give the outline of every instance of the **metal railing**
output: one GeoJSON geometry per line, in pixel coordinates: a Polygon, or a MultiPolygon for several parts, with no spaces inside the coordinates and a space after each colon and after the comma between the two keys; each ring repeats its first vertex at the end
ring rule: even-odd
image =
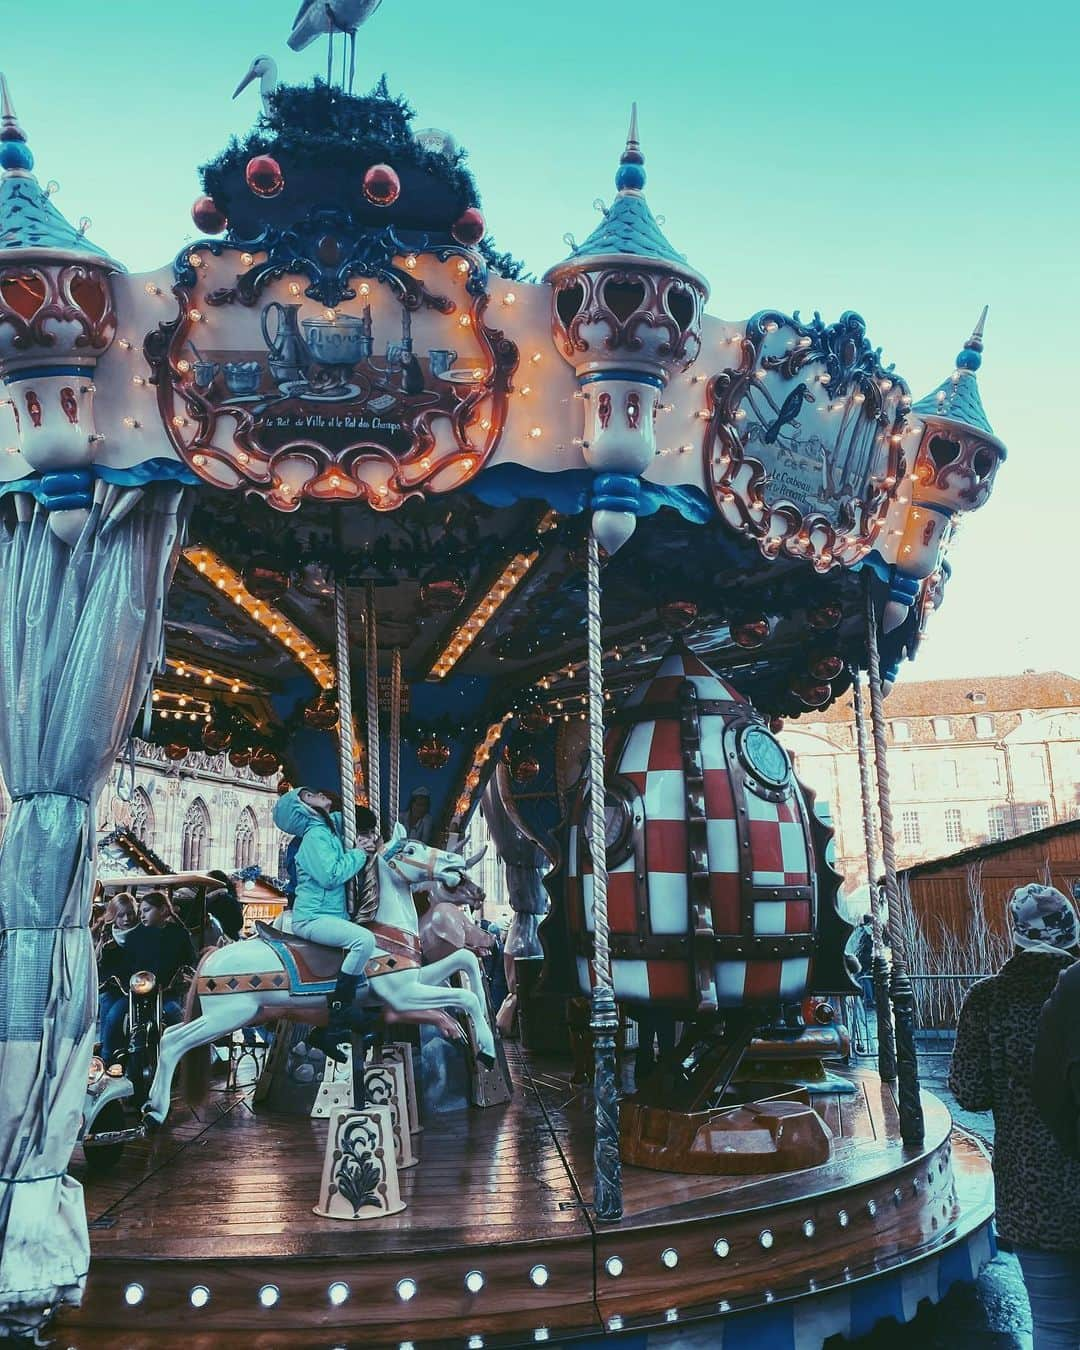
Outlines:
{"type": "MultiPolygon", "coordinates": [[[[915,1030],[920,1039],[919,1056],[941,1056],[951,1054],[960,1008],[970,988],[990,973],[962,973],[913,974],[909,977],[913,988],[915,1005],[915,1030]],[[934,1039],[941,1041],[941,1049],[931,1048],[934,1039]]],[[[851,1034],[853,1054],[874,1057],[877,1053],[877,1036],[876,1013],[856,995],[843,998],[841,1015],[851,1034]]]]}

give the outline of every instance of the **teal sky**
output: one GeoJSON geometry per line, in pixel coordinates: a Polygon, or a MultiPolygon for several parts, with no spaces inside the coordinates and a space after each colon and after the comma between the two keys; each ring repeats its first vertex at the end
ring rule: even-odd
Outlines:
{"type": "MultiPolygon", "coordinates": [[[[983,303],[991,306],[981,387],[990,420],[1011,450],[989,506],[966,519],[951,558],[957,572],[916,669],[923,678],[1056,667],[1080,675],[1080,636],[1075,589],[1080,464],[1076,356],[1070,333],[1080,298],[1077,270],[1080,115],[1074,88],[1080,9],[1050,0],[1023,11],[1013,3],[804,4],[735,5],[717,0],[551,0],[539,5],[386,0],[358,37],[358,88],[370,86],[382,70],[417,109],[417,126],[442,126],[467,147],[494,240],[539,272],[565,254],[564,232],[583,237],[595,224],[594,198],[609,199],[631,99],[638,99],[651,202],[672,241],[712,282],[711,314],[735,320],[767,306],[835,316],[854,308],[918,397],[946,376],[983,303]]],[[[294,0],[188,0],[184,3],[3,0],[3,64],[42,179],[61,183],[56,203],[69,219],[91,217],[90,236],[136,271],[168,261],[192,231],[188,210],[199,188],[195,168],[256,117],[256,88],[229,99],[255,53],[273,54],[285,80],[301,81],[325,68],[323,44],[296,55],[285,47],[294,0]]]]}

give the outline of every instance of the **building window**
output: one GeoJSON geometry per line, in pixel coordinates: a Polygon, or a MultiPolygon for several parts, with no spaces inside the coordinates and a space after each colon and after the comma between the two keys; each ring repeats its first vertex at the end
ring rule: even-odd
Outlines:
{"type": "Polygon", "coordinates": [[[921,844],[921,825],[919,813],[915,811],[903,811],[901,815],[901,822],[902,840],[905,845],[913,846],[921,844]]]}
{"type": "Polygon", "coordinates": [[[185,872],[200,871],[207,865],[210,832],[210,818],[208,810],[202,799],[197,797],[189,806],[183,821],[181,841],[181,870],[185,872]]]}
{"type": "Polygon", "coordinates": [[[945,839],[947,843],[958,844],[963,842],[962,814],[959,809],[949,808],[944,813],[945,839]]]}
{"type": "Polygon", "coordinates": [[[987,700],[986,692],[977,690],[969,692],[967,696],[970,701],[976,704],[985,704],[987,700]]]}
{"type": "Polygon", "coordinates": [[[982,715],[975,715],[974,720],[975,736],[982,738],[988,738],[993,736],[994,732],[994,727],[993,720],[990,716],[982,715]]]}
{"type": "Polygon", "coordinates": [[[911,788],[915,791],[919,791],[923,785],[923,776],[922,768],[918,757],[912,756],[910,760],[911,788]]]}
{"type": "Polygon", "coordinates": [[[951,719],[947,718],[939,718],[937,717],[932,719],[933,734],[936,740],[947,740],[952,738],[952,730],[951,719]]]}
{"type": "Polygon", "coordinates": [[[247,806],[240,817],[236,831],[234,853],[234,865],[237,870],[249,868],[256,863],[257,822],[251,808],[247,806]]]}
{"type": "Polygon", "coordinates": [[[990,807],[988,814],[988,830],[991,841],[997,842],[1003,841],[1009,837],[1008,819],[1006,809],[1001,806],[990,807]]]}
{"type": "Polygon", "coordinates": [[[1033,752],[1027,756],[1024,768],[1024,774],[1027,781],[1040,784],[1045,784],[1047,780],[1046,769],[1046,760],[1043,751],[1033,752]]]}
{"type": "Polygon", "coordinates": [[[1042,830],[1051,824],[1049,806],[1044,803],[1037,803],[1030,806],[1030,822],[1032,830],[1042,830]]]}
{"type": "Polygon", "coordinates": [[[959,777],[957,760],[951,759],[943,759],[940,765],[942,787],[954,789],[959,786],[959,777]]]}
{"type": "Polygon", "coordinates": [[[909,722],[904,721],[895,721],[891,723],[892,734],[894,742],[909,742],[911,739],[911,730],[909,722]]]}
{"type": "Polygon", "coordinates": [[[145,848],[153,850],[155,846],[156,823],[153,808],[148,795],[141,787],[137,787],[131,797],[131,831],[145,848]]]}

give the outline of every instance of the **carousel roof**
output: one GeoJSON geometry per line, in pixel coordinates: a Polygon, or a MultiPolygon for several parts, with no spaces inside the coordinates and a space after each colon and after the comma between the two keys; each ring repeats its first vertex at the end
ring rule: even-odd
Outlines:
{"type": "Polygon", "coordinates": [[[975,329],[956,360],[956,370],[933,391],[914,404],[912,410],[916,415],[944,417],[969,427],[985,435],[995,436],[983,406],[977,385],[976,372],[982,363],[983,333],[987,311],[985,307],[975,329]]]}
{"type": "Polygon", "coordinates": [[[628,138],[615,179],[618,192],[610,207],[605,209],[602,221],[582,243],[573,247],[567,261],[623,254],[687,266],[686,256],[674,249],[664,234],[643,195],[646,174],[637,134],[636,103],[633,108],[628,138]]]}
{"type": "Polygon", "coordinates": [[[17,249],[38,252],[42,250],[91,255],[100,258],[116,270],[125,270],[102,249],[87,238],[83,231],[71,225],[52,203],[49,192],[43,189],[32,171],[34,160],[12,106],[6,78],[0,74],[0,166],[5,171],[0,179],[0,252],[17,249]]]}

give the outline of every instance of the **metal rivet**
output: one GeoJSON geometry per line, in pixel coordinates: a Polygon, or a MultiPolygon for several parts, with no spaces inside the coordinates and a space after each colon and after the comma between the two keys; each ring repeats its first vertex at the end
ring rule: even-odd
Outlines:
{"type": "Polygon", "coordinates": [[[142,1302],[145,1292],[144,1287],[138,1283],[131,1283],[126,1286],[124,1290],[124,1302],[130,1306],[136,1306],[142,1302]]]}
{"type": "Polygon", "coordinates": [[[673,1248],[667,1248],[661,1254],[660,1259],[664,1266],[670,1269],[676,1267],[679,1259],[677,1251],[673,1248]]]}
{"type": "Polygon", "coordinates": [[[471,1293],[479,1293],[483,1288],[485,1283],[485,1279],[481,1271],[473,1269],[466,1274],[464,1283],[467,1290],[471,1293]]]}
{"type": "Polygon", "coordinates": [[[672,1323],[677,1321],[679,1316],[677,1308],[671,1308],[666,1311],[665,1316],[667,1323],[672,1323]]]}
{"type": "Polygon", "coordinates": [[[730,1245],[727,1239],[719,1238],[714,1242],[713,1246],[714,1254],[719,1258],[726,1258],[730,1252],[730,1245]]]}
{"type": "Polygon", "coordinates": [[[837,1217],[840,1227],[845,1228],[849,1225],[849,1216],[846,1210],[842,1209],[838,1211],[837,1217]]]}
{"type": "Polygon", "coordinates": [[[803,1234],[806,1238],[810,1238],[814,1236],[816,1229],[815,1222],[811,1219],[806,1219],[802,1225],[802,1230],[803,1234]]]}
{"type": "Polygon", "coordinates": [[[770,1229],[764,1229],[759,1236],[759,1242],[762,1247],[767,1250],[771,1248],[774,1244],[774,1236],[770,1229]]]}
{"type": "Polygon", "coordinates": [[[730,1311],[730,1302],[726,1299],[720,1299],[717,1304],[717,1312],[724,1313],[730,1311]]]}
{"type": "Polygon", "coordinates": [[[349,1297],[350,1289],[348,1284],[340,1281],[337,1281],[330,1284],[328,1288],[328,1298],[332,1305],[339,1306],[345,1302],[349,1297]]]}
{"type": "Polygon", "coordinates": [[[896,1205],[900,1205],[902,1201],[902,1193],[899,1187],[896,1187],[893,1192],[893,1200],[896,1205]]]}
{"type": "Polygon", "coordinates": [[[478,1334],[474,1334],[469,1337],[468,1344],[468,1350],[483,1350],[484,1345],[484,1341],[482,1336],[478,1334]]]}
{"type": "Polygon", "coordinates": [[[547,1267],[542,1264],[538,1264],[533,1266],[530,1272],[530,1279],[533,1284],[538,1287],[543,1287],[548,1283],[549,1277],[549,1273],[547,1267]]]}
{"type": "Polygon", "coordinates": [[[202,1308],[210,1301],[210,1291],[205,1285],[196,1285],[190,1291],[189,1298],[191,1305],[196,1308],[202,1308]]]}
{"type": "Polygon", "coordinates": [[[275,1284],[264,1284],[258,1291],[258,1300],[263,1307],[267,1308],[275,1306],[279,1300],[280,1296],[280,1290],[275,1284]]]}
{"type": "Polygon", "coordinates": [[[414,1298],[418,1290],[418,1285],[414,1279],[407,1277],[400,1280],[396,1286],[396,1291],[399,1298],[403,1301],[407,1302],[414,1298]]]}
{"type": "Polygon", "coordinates": [[[877,1212],[877,1206],[875,1201],[872,1199],[867,1202],[866,1208],[870,1217],[874,1217],[877,1212]]]}
{"type": "Polygon", "coordinates": [[[614,1278],[619,1277],[623,1272],[624,1268],[624,1264],[621,1258],[617,1256],[610,1256],[605,1263],[605,1269],[608,1275],[614,1278]]]}

